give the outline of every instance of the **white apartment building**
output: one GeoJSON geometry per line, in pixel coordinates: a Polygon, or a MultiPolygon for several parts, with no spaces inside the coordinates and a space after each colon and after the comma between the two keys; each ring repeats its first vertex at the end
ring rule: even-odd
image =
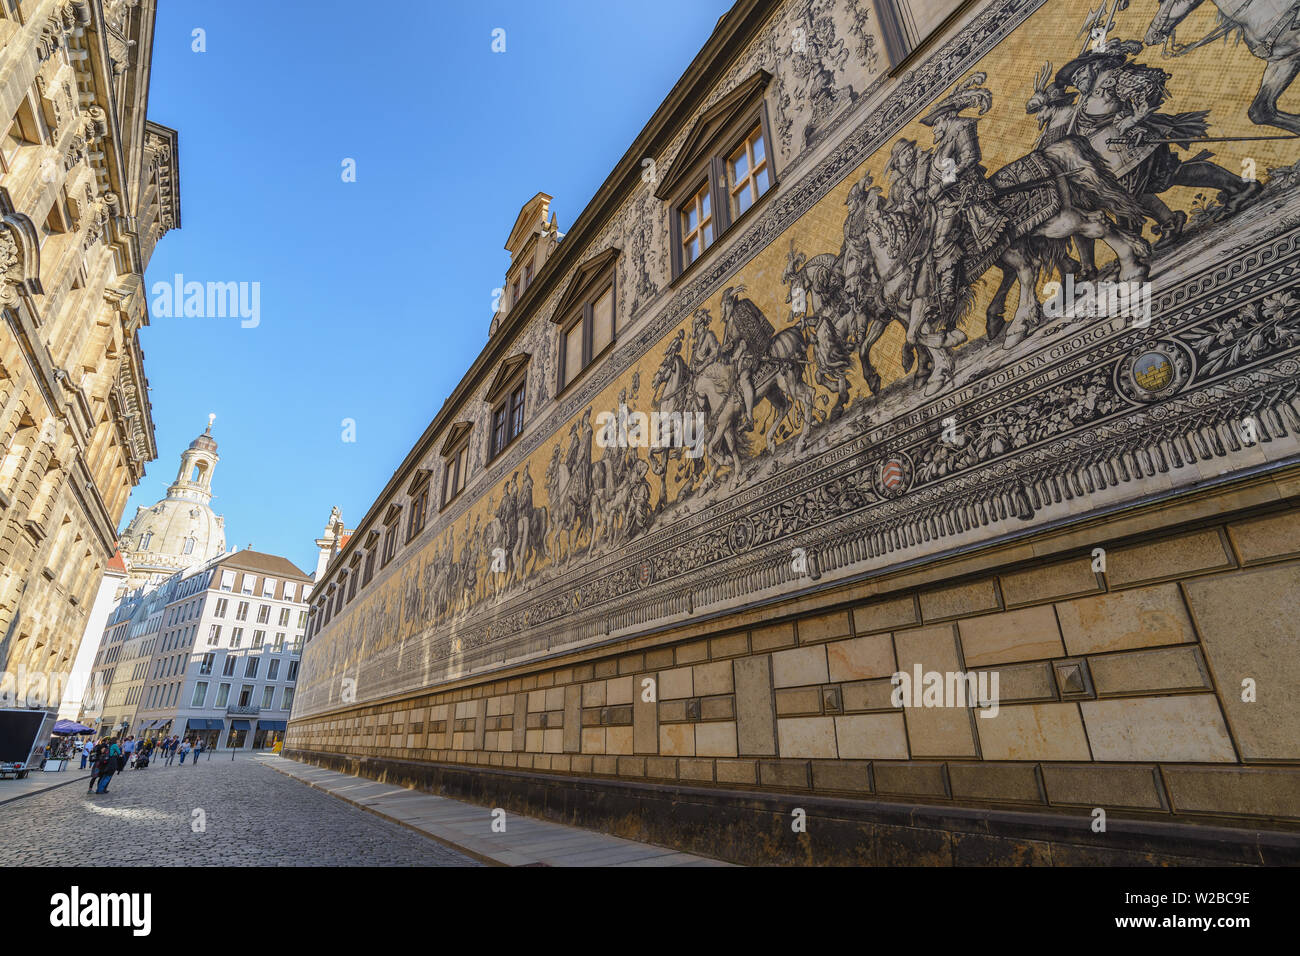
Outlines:
{"type": "Polygon", "coordinates": [[[284,558],[250,550],[223,555],[194,570],[174,575],[130,609],[120,609],[133,623],[111,618],[102,643],[99,665],[109,672],[100,733],[123,730],[138,737],[177,734],[203,740],[208,748],[263,749],[281,741],[293,701],[311,591],[311,578],[284,558]]]}

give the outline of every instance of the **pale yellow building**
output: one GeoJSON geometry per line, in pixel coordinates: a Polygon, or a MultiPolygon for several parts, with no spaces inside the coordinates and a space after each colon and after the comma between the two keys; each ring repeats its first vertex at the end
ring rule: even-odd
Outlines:
{"type": "Polygon", "coordinates": [[[180,224],[176,132],[148,120],[146,111],[156,0],[0,0],[0,122],[6,128],[0,150],[0,285],[3,325],[0,331],[0,669],[20,701],[53,714],[60,703],[56,689],[72,666],[104,569],[116,550],[117,528],[129,494],[157,453],[138,331],[149,321],[142,275],[160,237],[180,224]]]}
{"type": "Polygon", "coordinates": [[[1289,4],[1234,4],[1269,22],[1237,44],[1192,42],[1217,30],[1216,7],[1048,0],[738,0],[560,239],[535,182],[512,183],[526,205],[510,234],[505,293],[481,352],[318,580],[285,753],[324,766],[743,862],[980,864],[1295,863],[1300,806],[1300,675],[1294,600],[1300,585],[1300,143],[1263,57],[1295,18],[1289,4]]]}

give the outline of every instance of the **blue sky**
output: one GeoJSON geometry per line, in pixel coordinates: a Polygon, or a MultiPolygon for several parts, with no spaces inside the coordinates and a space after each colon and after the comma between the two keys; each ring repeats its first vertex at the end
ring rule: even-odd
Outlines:
{"type": "Polygon", "coordinates": [[[187,281],[260,283],[260,325],[246,329],[239,318],[155,318],[142,333],[159,454],[128,503],[123,521],[160,498],[175,474],[179,454],[213,414],[221,459],[214,476],[215,509],[226,516],[227,544],[285,555],[309,573],[315,567],[314,541],[335,504],[356,524],[481,349],[508,260],[503,244],[522,204],[539,190],[551,194],[562,232],[568,229],[729,8],[726,0],[671,0],[651,6],[627,2],[412,3],[371,9],[332,0],[228,0],[220,4],[161,3],[153,56],[149,118],[178,129],[182,226],[160,242],[146,276],[147,289],[182,273],[187,281]],[[505,29],[505,53],[492,52],[493,29],[505,29]],[[356,161],[356,182],[342,182],[343,160],[356,161]],[[192,52],[194,29],[205,30],[206,53],[192,52]],[[354,419],[356,442],[343,442],[343,419],[354,419]]]}

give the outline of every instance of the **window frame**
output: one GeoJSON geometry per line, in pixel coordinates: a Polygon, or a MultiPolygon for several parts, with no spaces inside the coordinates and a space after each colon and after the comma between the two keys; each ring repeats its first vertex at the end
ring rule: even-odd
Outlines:
{"type": "Polygon", "coordinates": [[[741,82],[698,120],[655,194],[669,207],[671,286],[706,257],[708,250],[718,247],[727,235],[777,191],[781,181],[777,166],[765,92],[772,75],[761,69],[741,82]],[[762,137],[768,177],[768,188],[742,212],[733,215],[727,167],[728,160],[753,134],[756,126],[762,137]],[[685,263],[682,209],[694,200],[705,187],[709,191],[713,225],[713,240],[694,260],[685,263]]]}
{"type": "MultiPolygon", "coordinates": [[[[417,476],[410,489],[410,506],[407,517],[406,543],[409,543],[419,536],[427,525],[429,492],[431,484],[431,472],[423,469],[417,476]]],[[[355,594],[358,568],[358,561],[354,560],[350,564],[348,569],[350,593],[346,599],[350,601],[355,594]]]]}
{"type": "Polygon", "coordinates": [[[617,276],[614,261],[585,282],[577,303],[571,304],[559,324],[559,339],[557,369],[557,398],[585,376],[587,372],[617,345],[621,329],[618,315],[617,276]],[[608,293],[611,298],[611,329],[609,342],[596,353],[594,349],[594,307],[608,293]],[[578,324],[582,324],[582,365],[572,377],[568,377],[567,337],[578,324]]]}
{"type": "Polygon", "coordinates": [[[496,460],[522,433],[526,418],[527,396],[527,382],[526,369],[522,369],[507,385],[504,395],[491,407],[490,420],[492,424],[489,439],[490,448],[489,461],[496,460]],[[498,444],[497,425],[497,416],[502,416],[503,437],[498,444]]]}
{"type": "MultiPolygon", "coordinates": [[[[462,429],[459,434],[455,434],[457,426],[453,424],[453,433],[441,453],[444,463],[444,469],[440,511],[446,508],[463,492],[468,480],[468,475],[472,468],[472,462],[469,450],[473,431],[469,423],[458,423],[462,429]]],[[[375,550],[382,550],[382,535],[375,545],[375,550]]]]}

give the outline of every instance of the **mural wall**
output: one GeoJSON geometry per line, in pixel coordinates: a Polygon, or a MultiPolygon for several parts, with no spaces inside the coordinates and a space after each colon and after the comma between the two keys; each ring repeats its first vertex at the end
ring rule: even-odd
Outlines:
{"type": "MultiPolygon", "coordinates": [[[[902,78],[887,79],[869,2],[788,3],[718,86],[711,103],[762,67],[774,75],[765,93],[781,184],[777,195],[674,289],[668,289],[668,211],[647,186],[631,197],[584,257],[618,246],[618,310],[626,331],[610,358],[555,400],[556,327],[539,315],[518,343],[529,354],[529,430],[311,643],[304,662],[295,717],[339,706],[342,677],[354,678],[359,700],[377,699],[567,648],[633,633],[1004,537],[1296,456],[1300,409],[1296,402],[1299,123],[1289,82],[1300,66],[1300,31],[1285,4],[1246,0],[1227,22],[1219,7],[1194,0],[1139,2],[1097,14],[1085,0],[996,0],[902,78]],[[637,424],[639,413],[700,415],[698,450],[599,443],[603,412],[637,424]],[[808,40],[800,54],[790,48],[796,26],[808,40]]],[[[657,162],[666,169],[690,127],[657,162]]],[[[475,426],[480,470],[486,420],[475,426]]]]}

